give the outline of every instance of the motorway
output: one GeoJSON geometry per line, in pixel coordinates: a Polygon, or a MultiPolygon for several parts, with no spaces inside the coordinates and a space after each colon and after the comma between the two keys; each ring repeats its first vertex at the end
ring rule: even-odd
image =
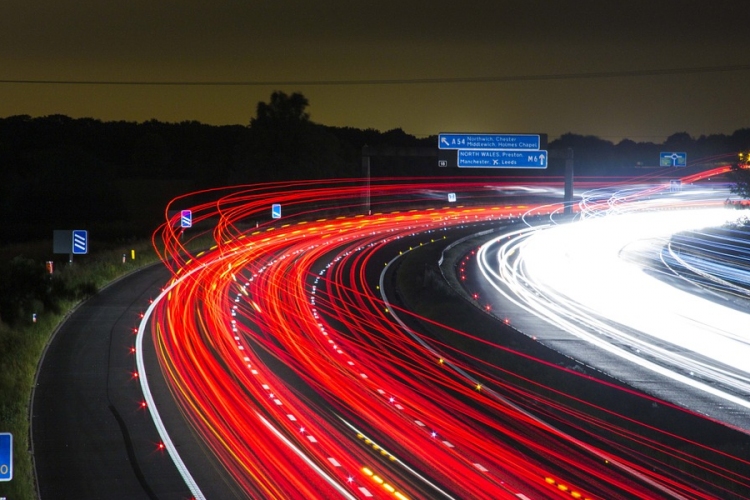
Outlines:
{"type": "MultiPolygon", "coordinates": [[[[34,401],[34,439],[41,498],[67,498],[59,492],[76,491],[75,498],[100,498],[115,483],[123,498],[459,498],[712,498],[748,486],[745,460],[727,453],[723,459],[741,472],[726,473],[704,465],[701,475],[723,475],[727,485],[717,485],[643,454],[633,433],[617,420],[583,410],[567,396],[549,396],[566,388],[552,383],[535,389],[514,366],[487,366],[480,353],[508,351],[507,347],[488,341],[463,350],[442,342],[417,325],[430,322],[399,307],[405,302],[387,294],[399,280],[396,268],[405,254],[427,248],[443,248],[452,241],[482,231],[514,231],[522,213],[559,213],[561,205],[539,197],[526,206],[510,201],[520,190],[507,185],[508,201],[488,206],[485,199],[503,192],[503,186],[465,183],[459,196],[470,203],[455,206],[435,204],[435,193],[447,193],[454,185],[385,184],[372,187],[373,206],[386,199],[410,199],[414,210],[328,216],[330,205],[311,206],[316,200],[357,205],[362,187],[344,182],[323,190],[304,185],[272,186],[275,199],[298,213],[286,220],[264,221],[270,193],[252,190],[216,193],[219,201],[192,206],[197,225],[203,223],[217,244],[206,252],[190,253],[178,222],[169,219],[156,236],[166,245],[162,256],[169,274],[128,287],[119,309],[91,300],[89,317],[76,318],[70,333],[60,332],[50,348],[34,401]],[[52,396],[68,385],[57,370],[71,371],[70,387],[100,385],[81,414],[69,414],[69,404],[52,396]],[[57,339],[67,339],[77,331],[88,336],[74,344],[76,362],[53,362],[57,339]],[[62,441],[53,431],[63,415],[80,427],[62,441]],[[82,469],[83,456],[97,457],[106,448],[114,458],[82,469]],[[594,438],[575,422],[586,420],[602,434],[594,438]],[[78,469],[56,470],[56,463],[76,460],[78,469]],[[72,441],[78,454],[65,455],[72,441]],[[135,322],[136,309],[146,317],[135,322]]],[[[573,375],[532,343],[533,356],[521,351],[524,363],[538,371],[557,370],[559,380],[573,375]]],[[[466,346],[473,337],[471,323],[451,335],[466,346]]],[[[681,449],[674,460],[690,463],[702,457],[681,449]]],[[[597,386],[599,391],[619,390],[612,381],[597,386]]],[[[529,340],[508,327],[517,345],[529,340]]],[[[503,317],[493,328],[505,328],[503,317]]]]}

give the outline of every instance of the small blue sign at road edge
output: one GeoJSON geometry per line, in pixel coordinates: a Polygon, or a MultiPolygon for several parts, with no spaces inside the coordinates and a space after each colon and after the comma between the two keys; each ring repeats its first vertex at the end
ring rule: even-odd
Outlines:
{"type": "Polygon", "coordinates": [[[87,230],[72,230],[72,246],[71,253],[76,255],[88,253],[88,241],[87,230]]]}
{"type": "Polygon", "coordinates": [[[191,228],[192,226],[192,214],[191,210],[182,210],[181,213],[181,227],[184,228],[191,228]]]}
{"type": "Polygon", "coordinates": [[[280,219],[281,217],[281,205],[279,204],[272,204],[272,218],[275,219],[280,219]]]}
{"type": "Polygon", "coordinates": [[[13,477],[13,439],[11,433],[0,433],[0,481],[10,481],[13,477]]]}

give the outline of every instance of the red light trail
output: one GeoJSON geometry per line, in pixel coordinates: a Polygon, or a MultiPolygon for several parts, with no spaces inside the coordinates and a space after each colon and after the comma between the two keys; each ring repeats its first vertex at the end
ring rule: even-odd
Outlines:
{"type": "MultiPolygon", "coordinates": [[[[164,249],[161,258],[175,275],[163,297],[152,304],[149,324],[162,372],[183,414],[246,495],[259,498],[564,498],[648,498],[655,497],[712,498],[697,477],[670,474],[670,467],[639,456],[640,450],[666,447],[619,426],[622,416],[600,417],[603,408],[589,414],[570,396],[530,381],[523,386],[473,356],[401,325],[393,317],[411,314],[383,301],[377,279],[395,254],[442,241],[448,229],[506,223],[526,213],[559,213],[562,204],[529,197],[529,204],[497,203],[498,195],[512,186],[468,179],[427,184],[421,179],[375,182],[368,194],[374,208],[383,210],[372,215],[356,214],[365,191],[359,181],[331,181],[325,189],[310,182],[263,185],[193,194],[189,199],[214,198],[208,202],[192,204],[194,229],[184,235],[171,208],[185,208],[188,198],[176,199],[166,211],[167,221],[155,235],[155,247],[164,249]],[[584,437],[595,429],[617,436],[604,450],[553,427],[569,417],[584,437]],[[209,250],[192,254],[187,244],[203,226],[215,243],[209,250]],[[288,215],[278,220],[269,220],[270,203],[280,203],[288,215]],[[441,194],[459,191],[459,205],[447,204],[441,194]]],[[[719,472],[730,482],[750,488],[749,478],[728,470],[719,472]]],[[[668,450],[677,461],[700,462],[685,451],[668,450]]],[[[710,463],[698,466],[717,474],[710,463]]],[[[456,337],[472,337],[456,329],[456,337]]],[[[142,403],[154,413],[154,404],[142,403]]],[[[608,438],[595,436],[595,444],[608,438]]]]}

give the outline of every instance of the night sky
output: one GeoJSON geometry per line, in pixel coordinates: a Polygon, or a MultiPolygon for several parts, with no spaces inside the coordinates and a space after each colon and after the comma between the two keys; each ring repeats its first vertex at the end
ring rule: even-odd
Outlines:
{"type": "Polygon", "coordinates": [[[217,0],[3,0],[0,15],[0,116],[63,114],[107,120],[199,121],[212,124],[248,124],[259,101],[267,101],[272,91],[301,92],[309,99],[311,120],[321,124],[385,130],[400,128],[419,137],[446,131],[477,132],[540,132],[554,138],[566,132],[596,135],[616,142],[625,137],[638,141],[661,141],[672,133],[685,131],[694,137],[750,127],[750,5],[744,0],[629,0],[625,1],[483,0],[354,0],[299,1],[217,0]],[[244,82],[252,85],[184,85],[189,82],[244,82]],[[52,83],[51,82],[113,82],[117,85],[52,83]],[[181,85],[148,85],[143,82],[175,82],[181,85]]]}

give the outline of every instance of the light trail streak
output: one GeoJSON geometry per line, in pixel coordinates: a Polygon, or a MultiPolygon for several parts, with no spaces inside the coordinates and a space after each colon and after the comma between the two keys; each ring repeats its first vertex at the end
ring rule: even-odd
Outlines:
{"type": "MultiPolygon", "coordinates": [[[[531,400],[539,402],[549,418],[567,415],[603,429],[606,423],[572,408],[572,399],[561,393],[554,400],[544,396],[550,389],[524,382],[523,388],[497,374],[502,371],[468,355],[393,320],[392,305],[381,298],[379,277],[397,248],[410,249],[442,242],[447,229],[475,231],[516,220],[525,212],[556,213],[562,205],[540,200],[515,204],[499,198],[503,185],[471,180],[460,182],[461,205],[440,204],[438,194],[456,191],[456,182],[432,183],[409,179],[372,183],[372,207],[384,210],[367,217],[357,214],[365,189],[355,181],[331,181],[326,189],[303,183],[251,186],[209,193],[216,201],[191,205],[196,233],[202,225],[215,243],[209,250],[192,254],[186,243],[195,237],[181,231],[168,206],[166,223],[154,237],[164,243],[163,260],[176,277],[153,309],[152,335],[161,370],[183,414],[239,487],[250,497],[267,498],[488,498],[570,498],[573,491],[582,498],[641,498],[662,495],[689,498],[709,498],[696,481],[686,483],[632,461],[625,445],[615,444],[606,452],[556,430],[525,410],[531,400]],[[268,221],[270,202],[281,203],[287,216],[279,221],[268,221]],[[371,443],[362,443],[354,429],[366,429],[371,443]],[[619,471],[603,460],[603,456],[623,465],[619,471]],[[625,450],[621,457],[611,450],[625,450]]],[[[617,428],[611,430],[634,441],[640,438],[617,428]]],[[[177,199],[174,206],[182,209],[187,199],[177,199]]],[[[730,481],[743,482],[743,476],[729,475],[730,481]]],[[[428,321],[398,310],[413,320],[428,321]]]]}
{"type": "MultiPolygon", "coordinates": [[[[497,392],[487,388],[486,392],[501,403],[512,408],[540,427],[544,428],[552,433],[562,436],[571,444],[579,447],[606,461],[649,484],[658,490],[662,490],[665,494],[680,497],[671,489],[663,486],[624,462],[621,462],[610,454],[605,453],[568,434],[564,433],[547,422],[527,411],[505,398],[497,392]]],[[[479,380],[461,367],[451,362],[445,362],[441,359],[443,363],[455,370],[458,374],[466,379],[477,388],[481,387],[479,380]]],[[[413,334],[403,321],[393,312],[395,318],[405,331],[411,334],[413,338],[436,356],[440,356],[435,349],[417,335],[413,334]]],[[[380,280],[381,295],[384,302],[390,307],[387,299],[382,291],[385,272],[382,272],[380,280]]],[[[397,258],[387,264],[392,264],[397,258]]]]}
{"type": "MultiPolygon", "coordinates": [[[[750,358],[749,315],[675,288],[649,274],[636,271],[645,264],[642,256],[655,246],[660,249],[653,253],[658,257],[662,245],[675,233],[723,225],[736,219],[738,213],[722,208],[646,211],[666,208],[663,202],[638,202],[625,211],[621,207],[616,214],[589,217],[578,223],[561,226],[530,229],[516,233],[509,242],[500,236],[480,249],[483,275],[497,290],[523,308],[570,333],[628,361],[746,408],[750,408],[748,400],[694,379],[693,375],[717,381],[739,393],[750,393],[750,379],[746,360],[750,358]],[[498,264],[488,261],[489,255],[497,246],[498,264]]],[[[706,203],[694,200],[691,207],[706,203]]]]}
{"type": "Polygon", "coordinates": [[[140,354],[143,350],[143,341],[147,325],[155,308],[164,297],[169,294],[174,284],[163,291],[147,309],[139,326],[136,339],[136,357],[139,382],[149,411],[162,441],[173,462],[195,500],[204,500],[205,498],[200,488],[187,468],[168,433],[159,412],[148,382],[148,375],[143,358],[140,354]]]}
{"type": "Polygon", "coordinates": [[[258,418],[280,439],[301,458],[307,462],[309,466],[313,469],[339,492],[342,497],[349,499],[353,499],[357,498],[352,495],[332,478],[327,474],[316,464],[312,461],[298,448],[269,422],[258,413],[258,418]]]}

